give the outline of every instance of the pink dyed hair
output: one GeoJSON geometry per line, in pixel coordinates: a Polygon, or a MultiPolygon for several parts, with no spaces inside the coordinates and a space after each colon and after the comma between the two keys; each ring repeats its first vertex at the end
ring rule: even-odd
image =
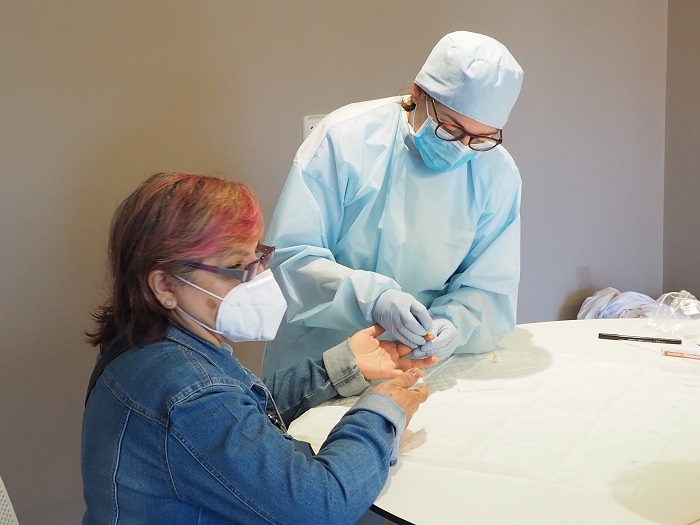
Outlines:
{"type": "Polygon", "coordinates": [[[117,333],[123,332],[132,346],[157,340],[163,337],[170,323],[167,312],[155,298],[147,282],[148,276],[153,270],[162,270],[168,273],[186,275],[192,271],[185,263],[223,255],[240,246],[260,239],[263,231],[263,219],[259,204],[253,192],[246,185],[212,176],[178,173],[161,173],[152,176],[121,202],[112,220],[108,253],[108,267],[110,275],[111,297],[93,313],[97,326],[95,330],[86,334],[93,345],[107,344],[117,333]]]}

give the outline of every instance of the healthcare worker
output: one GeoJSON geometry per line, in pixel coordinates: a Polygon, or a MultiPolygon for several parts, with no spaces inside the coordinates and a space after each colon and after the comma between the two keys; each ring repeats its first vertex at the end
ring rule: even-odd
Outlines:
{"type": "Polygon", "coordinates": [[[369,323],[379,322],[393,338],[414,348],[413,357],[433,355],[443,359],[455,352],[479,353],[493,350],[498,339],[514,329],[520,266],[520,207],[521,179],[514,161],[503,146],[503,129],[520,91],[524,72],[505,46],[491,37],[459,30],[440,39],[418,74],[409,95],[351,104],[330,113],[317,125],[297,151],[265,240],[278,248],[271,265],[289,306],[276,339],[267,345],[264,366],[265,374],[309,356],[315,357],[369,323]]]}

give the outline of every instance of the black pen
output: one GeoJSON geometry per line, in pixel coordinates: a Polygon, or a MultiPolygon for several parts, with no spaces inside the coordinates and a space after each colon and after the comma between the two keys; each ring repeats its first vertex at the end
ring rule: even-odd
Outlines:
{"type": "Polygon", "coordinates": [[[682,339],[652,337],[636,336],[624,335],[608,333],[599,333],[599,339],[620,340],[625,340],[643,342],[653,343],[670,344],[682,344],[682,339]]]}

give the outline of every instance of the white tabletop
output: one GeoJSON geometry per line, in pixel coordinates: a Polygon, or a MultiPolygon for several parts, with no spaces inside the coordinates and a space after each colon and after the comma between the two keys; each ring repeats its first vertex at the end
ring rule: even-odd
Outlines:
{"type": "MultiPolygon", "coordinates": [[[[663,349],[678,350],[680,346],[598,339],[598,332],[658,336],[644,319],[613,319],[522,324],[500,342],[495,354],[455,356],[428,371],[425,380],[431,393],[404,433],[398,463],[390,469],[389,479],[374,505],[389,513],[414,524],[615,524],[700,524],[700,360],[663,356],[663,349]]],[[[314,408],[292,424],[289,433],[318,449],[331,429],[354,400],[349,399],[314,408]]]]}

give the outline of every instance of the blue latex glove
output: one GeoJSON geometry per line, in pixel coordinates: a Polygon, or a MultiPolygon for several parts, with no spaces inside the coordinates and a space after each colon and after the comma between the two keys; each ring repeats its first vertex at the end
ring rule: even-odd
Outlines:
{"type": "Polygon", "coordinates": [[[409,294],[395,289],[389,289],[380,294],[373,307],[372,316],[374,320],[384,328],[397,340],[411,348],[415,348],[425,343],[424,337],[428,331],[432,330],[433,322],[426,307],[409,294]]]}
{"type": "Polygon", "coordinates": [[[457,329],[449,320],[442,318],[437,318],[433,320],[433,333],[435,336],[434,340],[429,341],[415,349],[409,356],[416,359],[422,359],[431,356],[436,356],[441,360],[451,355],[459,344],[459,335],[457,329]]]}

